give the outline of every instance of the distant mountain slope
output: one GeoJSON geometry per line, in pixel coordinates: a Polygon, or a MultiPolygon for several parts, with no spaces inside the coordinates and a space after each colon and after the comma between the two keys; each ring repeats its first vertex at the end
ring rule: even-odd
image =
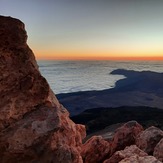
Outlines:
{"type": "Polygon", "coordinates": [[[132,106],[144,106],[155,107],[163,109],[163,73],[160,73],[148,71],[141,71],[143,72],[129,70],[119,69],[112,71],[111,74],[116,75],[123,75],[127,78],[117,81],[114,88],[100,91],[90,91],[71,93],[61,94],[57,95],[57,97],[62,104],[68,109],[71,115],[71,116],[76,115],[82,112],[87,109],[93,108],[106,107],[132,106]]]}
{"type": "Polygon", "coordinates": [[[111,74],[116,75],[116,74],[121,75],[127,76],[125,77],[127,78],[117,81],[116,84],[115,89],[119,91],[139,91],[147,93],[153,93],[160,97],[163,97],[163,73],[159,73],[148,71],[144,71],[140,72],[131,70],[118,69],[113,71],[112,70],[111,74]]]}
{"type": "Polygon", "coordinates": [[[86,110],[82,113],[76,116],[71,117],[72,120],[76,123],[78,123],[86,125],[87,129],[87,133],[90,134],[90,133],[98,131],[105,128],[106,127],[114,124],[127,122],[128,121],[135,120],[144,126],[145,128],[150,126],[153,125],[163,129],[163,109],[152,108],[150,107],[138,106],[132,107],[134,106],[121,106],[123,107],[111,108],[97,108],[86,110]]]}

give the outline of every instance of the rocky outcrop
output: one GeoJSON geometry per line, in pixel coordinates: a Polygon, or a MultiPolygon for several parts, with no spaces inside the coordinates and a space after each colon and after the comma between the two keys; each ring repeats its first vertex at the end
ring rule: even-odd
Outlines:
{"type": "Polygon", "coordinates": [[[141,150],[135,145],[130,145],[132,146],[127,147],[123,150],[115,152],[110,158],[104,161],[104,163],[118,163],[122,160],[126,158],[128,158],[132,156],[139,156],[144,157],[142,156],[147,156],[148,154],[141,150]]]}
{"type": "Polygon", "coordinates": [[[157,144],[161,139],[162,137],[163,139],[163,131],[153,126],[151,127],[150,127],[142,132],[140,134],[137,138],[136,141],[136,145],[141,149],[147,153],[151,155],[153,154],[154,149],[157,144]]]}
{"type": "Polygon", "coordinates": [[[163,162],[163,138],[162,138],[159,143],[158,143],[154,149],[154,151],[153,155],[159,160],[163,162]]]}
{"type": "Polygon", "coordinates": [[[105,139],[101,136],[94,136],[87,140],[85,144],[82,147],[82,151],[81,153],[83,160],[84,163],[120,163],[118,162],[125,163],[160,163],[162,160],[162,142],[161,140],[158,144],[154,141],[155,139],[158,139],[158,135],[163,132],[162,131],[154,127],[150,127],[146,130],[144,131],[143,127],[138,123],[135,121],[129,121],[118,128],[114,134],[112,139],[105,139]],[[152,132],[153,134],[146,137],[144,138],[149,138],[151,135],[151,141],[148,142],[148,147],[153,149],[153,144],[155,144],[155,151],[153,156],[149,156],[146,152],[142,150],[137,146],[136,145],[137,141],[142,135],[148,131],[151,131],[151,128],[152,128],[153,132],[152,132]],[[155,136],[154,140],[153,139],[155,136]]]}
{"type": "Polygon", "coordinates": [[[51,90],[45,78],[41,76],[33,53],[26,43],[27,39],[27,35],[22,22],[13,18],[0,16],[0,93],[0,157],[2,163],[14,163],[21,162],[26,163],[35,162],[46,163],[50,162],[59,163],[81,163],[82,159],[80,155],[80,151],[82,140],[85,136],[85,127],[81,125],[77,125],[69,119],[69,114],[65,108],[60,104],[51,90]]]}
{"type": "Polygon", "coordinates": [[[99,163],[105,160],[106,157],[110,155],[110,146],[109,142],[105,141],[101,136],[94,136],[92,137],[87,141],[86,142],[82,147],[82,151],[81,153],[84,163],[99,163]]]}
{"type": "Polygon", "coordinates": [[[127,146],[131,146],[129,145],[135,144],[136,138],[136,137],[139,133],[143,131],[143,127],[135,121],[130,121],[126,123],[122,126],[123,127],[118,128],[113,138],[111,145],[112,145],[111,150],[111,154],[112,154],[116,151],[124,149],[127,146]]]}

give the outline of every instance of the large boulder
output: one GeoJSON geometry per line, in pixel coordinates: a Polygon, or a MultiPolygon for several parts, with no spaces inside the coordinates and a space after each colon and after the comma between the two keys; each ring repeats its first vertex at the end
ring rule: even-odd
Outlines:
{"type": "Polygon", "coordinates": [[[83,162],[86,163],[99,163],[105,160],[108,155],[109,157],[110,153],[110,146],[109,142],[105,141],[101,136],[94,136],[92,137],[83,144],[82,149],[81,156],[82,154],[83,162]]]}
{"type": "Polygon", "coordinates": [[[162,138],[159,143],[158,143],[154,149],[154,151],[153,155],[159,160],[163,162],[163,138],[162,138]]]}
{"type": "Polygon", "coordinates": [[[23,24],[20,20],[9,17],[0,16],[0,90],[0,158],[2,163],[15,163],[19,162],[28,163],[32,162],[49,163],[81,163],[82,159],[80,155],[80,150],[82,142],[82,138],[85,137],[85,127],[81,125],[77,125],[69,119],[69,114],[65,108],[60,104],[51,90],[45,78],[41,76],[33,53],[26,43],[27,39],[27,35],[23,24]]]}
{"type": "Polygon", "coordinates": [[[117,129],[112,141],[111,146],[112,144],[111,150],[111,154],[112,154],[116,151],[122,150],[127,146],[129,146],[135,144],[136,138],[136,137],[139,133],[143,131],[143,127],[135,121],[130,121],[126,123],[121,127],[117,129]]]}
{"type": "Polygon", "coordinates": [[[136,145],[141,149],[147,153],[151,155],[153,155],[153,153],[154,149],[157,144],[161,139],[162,137],[163,139],[163,131],[153,126],[151,127],[150,127],[145,130],[139,134],[136,140],[136,145]]]}
{"type": "Polygon", "coordinates": [[[130,145],[132,146],[127,147],[123,150],[115,152],[110,158],[104,161],[104,163],[118,163],[122,160],[126,158],[128,158],[132,156],[139,156],[144,157],[142,156],[147,156],[148,154],[141,150],[135,145],[130,145]]]}

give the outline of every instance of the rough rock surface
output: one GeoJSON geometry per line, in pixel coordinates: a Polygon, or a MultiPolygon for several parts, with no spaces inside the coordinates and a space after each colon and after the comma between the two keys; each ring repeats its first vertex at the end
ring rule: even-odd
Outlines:
{"type": "Polygon", "coordinates": [[[163,162],[163,138],[162,138],[159,143],[158,143],[154,149],[154,154],[153,152],[154,157],[155,157],[159,160],[163,162]]]}
{"type": "Polygon", "coordinates": [[[51,90],[46,80],[41,76],[33,53],[26,43],[27,39],[27,35],[22,22],[13,18],[0,16],[0,89],[0,157],[2,163],[27,162],[35,162],[46,163],[50,162],[59,163],[81,163],[82,161],[80,154],[80,148],[82,141],[82,139],[85,135],[85,130],[84,126],[74,124],[69,118],[69,114],[65,108],[60,104],[51,90]]]}
{"type": "Polygon", "coordinates": [[[111,145],[111,153],[112,155],[115,151],[122,150],[127,146],[129,146],[135,144],[136,137],[139,133],[143,131],[143,127],[135,121],[130,121],[126,123],[122,126],[123,127],[118,128],[113,138],[111,145]]]}
{"type": "Polygon", "coordinates": [[[163,139],[163,131],[153,126],[148,128],[147,129],[140,133],[141,134],[137,137],[136,141],[136,145],[141,149],[147,153],[151,155],[153,154],[154,149],[157,144],[161,139],[162,137],[163,139]]]}
{"type": "Polygon", "coordinates": [[[126,158],[119,162],[120,163],[162,163],[154,157],[152,156],[146,156],[142,157],[135,155],[137,156],[132,156],[128,158],[126,158]]]}
{"type": "Polygon", "coordinates": [[[99,163],[105,160],[106,159],[105,157],[109,156],[110,152],[110,146],[109,142],[105,141],[101,136],[94,136],[92,137],[87,141],[86,142],[82,147],[82,151],[81,153],[83,160],[84,163],[99,163]]]}
{"type": "Polygon", "coordinates": [[[148,154],[141,150],[135,145],[130,145],[132,146],[127,147],[123,150],[115,152],[110,158],[104,161],[104,163],[118,163],[122,160],[126,158],[128,158],[134,155],[141,156],[141,157],[143,156],[147,156],[148,154]]]}

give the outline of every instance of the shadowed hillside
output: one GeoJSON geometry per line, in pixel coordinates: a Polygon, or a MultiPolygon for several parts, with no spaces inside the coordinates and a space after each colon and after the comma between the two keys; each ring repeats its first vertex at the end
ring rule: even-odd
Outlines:
{"type": "Polygon", "coordinates": [[[86,125],[87,131],[88,134],[103,129],[108,126],[119,123],[123,123],[131,120],[135,120],[141,124],[146,128],[152,125],[156,126],[159,128],[163,129],[163,118],[162,120],[163,114],[163,110],[161,109],[146,107],[141,106],[137,107],[127,106],[121,106],[123,107],[111,108],[99,108],[91,109],[87,110],[80,114],[76,116],[71,117],[72,120],[76,123],[78,123],[86,125]]]}
{"type": "Polygon", "coordinates": [[[110,107],[131,106],[147,106],[152,107],[163,108],[163,73],[160,73],[148,71],[143,71],[141,72],[129,70],[117,69],[119,70],[115,70],[110,74],[117,75],[123,75],[127,78],[117,81],[115,86],[114,88],[100,91],[89,91],[72,93],[62,94],[57,95],[57,96],[59,100],[63,105],[67,107],[71,115],[72,116],[76,115],[84,111],[85,110],[92,108],[110,107]]]}

